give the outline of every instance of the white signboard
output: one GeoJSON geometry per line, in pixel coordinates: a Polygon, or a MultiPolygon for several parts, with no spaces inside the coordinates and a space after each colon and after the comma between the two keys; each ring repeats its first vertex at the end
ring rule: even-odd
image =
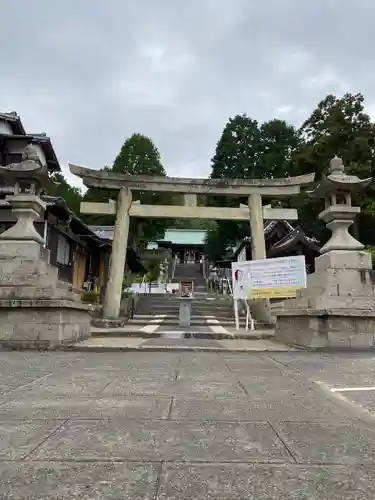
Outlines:
{"type": "Polygon", "coordinates": [[[249,278],[250,265],[251,261],[242,261],[238,262],[232,262],[232,277],[233,297],[235,300],[240,299],[248,299],[248,291],[250,287],[249,278]]]}
{"type": "Polygon", "coordinates": [[[247,298],[252,299],[287,298],[295,297],[297,289],[306,288],[306,279],[305,256],[291,256],[287,257],[250,261],[236,262],[232,263],[233,289],[233,295],[234,299],[240,299],[247,298]]]}

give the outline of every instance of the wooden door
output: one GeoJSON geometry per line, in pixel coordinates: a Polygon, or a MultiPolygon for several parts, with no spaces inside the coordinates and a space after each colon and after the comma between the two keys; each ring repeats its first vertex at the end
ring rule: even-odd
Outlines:
{"type": "Polygon", "coordinates": [[[87,256],[81,252],[74,252],[74,256],[73,279],[73,288],[79,289],[83,289],[84,279],[85,278],[86,260],[87,256]]]}

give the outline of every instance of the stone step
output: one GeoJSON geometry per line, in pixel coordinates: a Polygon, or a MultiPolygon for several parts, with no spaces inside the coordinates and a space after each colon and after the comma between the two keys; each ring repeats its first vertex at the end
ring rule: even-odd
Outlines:
{"type": "Polygon", "coordinates": [[[118,328],[114,328],[112,329],[96,329],[92,331],[91,338],[99,338],[112,337],[116,338],[123,337],[154,338],[165,337],[173,337],[173,333],[178,334],[187,339],[212,339],[216,340],[225,339],[232,340],[236,339],[257,340],[264,339],[273,340],[275,335],[273,330],[260,330],[252,332],[239,331],[234,333],[230,332],[226,333],[222,332],[213,332],[209,330],[196,332],[179,331],[171,332],[158,331],[150,333],[128,330],[130,329],[118,328]]]}
{"type": "MultiPolygon", "coordinates": [[[[128,324],[139,325],[147,325],[151,324],[156,325],[178,325],[179,321],[178,317],[172,318],[168,318],[164,319],[159,323],[155,321],[155,317],[150,317],[154,319],[147,320],[143,319],[134,319],[129,320],[128,324]]],[[[216,326],[214,325],[221,326],[234,326],[235,323],[234,320],[226,320],[219,322],[213,319],[209,320],[198,318],[200,319],[191,319],[190,323],[192,327],[193,326],[204,326],[211,325],[216,326]]],[[[245,321],[241,321],[240,324],[245,324],[245,321]]]]}
{"type": "MultiPolygon", "coordinates": [[[[210,308],[215,307],[233,307],[233,302],[227,302],[205,301],[196,301],[193,299],[192,303],[192,307],[210,308]]],[[[170,300],[162,301],[140,301],[138,302],[138,306],[145,305],[149,307],[161,307],[174,305],[173,306],[179,307],[181,300],[175,301],[170,300]]]]}

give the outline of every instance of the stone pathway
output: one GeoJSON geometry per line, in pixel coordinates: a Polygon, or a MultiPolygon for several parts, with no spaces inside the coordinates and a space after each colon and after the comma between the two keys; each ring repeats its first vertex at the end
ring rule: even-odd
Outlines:
{"type": "Polygon", "coordinates": [[[374,357],[365,355],[325,354],[295,352],[275,353],[198,353],[188,352],[62,353],[0,352],[0,499],[25,500],[63,499],[96,500],[287,500],[373,500],[375,496],[375,416],[369,412],[364,416],[362,407],[344,402],[332,389],[357,384],[375,387],[374,357]]]}
{"type": "Polygon", "coordinates": [[[118,336],[94,337],[76,344],[72,349],[76,351],[91,350],[113,350],[117,349],[122,350],[146,349],[163,350],[177,349],[208,350],[253,351],[294,351],[294,349],[271,340],[263,339],[248,339],[221,340],[202,338],[185,338],[180,336],[184,334],[177,331],[164,331],[163,336],[150,338],[130,336],[118,336]]]}

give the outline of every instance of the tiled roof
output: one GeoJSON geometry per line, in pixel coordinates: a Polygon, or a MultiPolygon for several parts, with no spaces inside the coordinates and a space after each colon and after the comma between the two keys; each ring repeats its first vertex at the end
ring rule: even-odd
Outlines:
{"type": "Polygon", "coordinates": [[[114,226],[102,226],[90,225],[88,226],[99,238],[111,241],[113,240],[114,232],[114,226]]]}
{"type": "Polygon", "coordinates": [[[167,229],[165,232],[164,238],[157,241],[164,242],[171,242],[172,244],[189,245],[204,245],[207,232],[206,230],[190,229],[167,229]]]}

